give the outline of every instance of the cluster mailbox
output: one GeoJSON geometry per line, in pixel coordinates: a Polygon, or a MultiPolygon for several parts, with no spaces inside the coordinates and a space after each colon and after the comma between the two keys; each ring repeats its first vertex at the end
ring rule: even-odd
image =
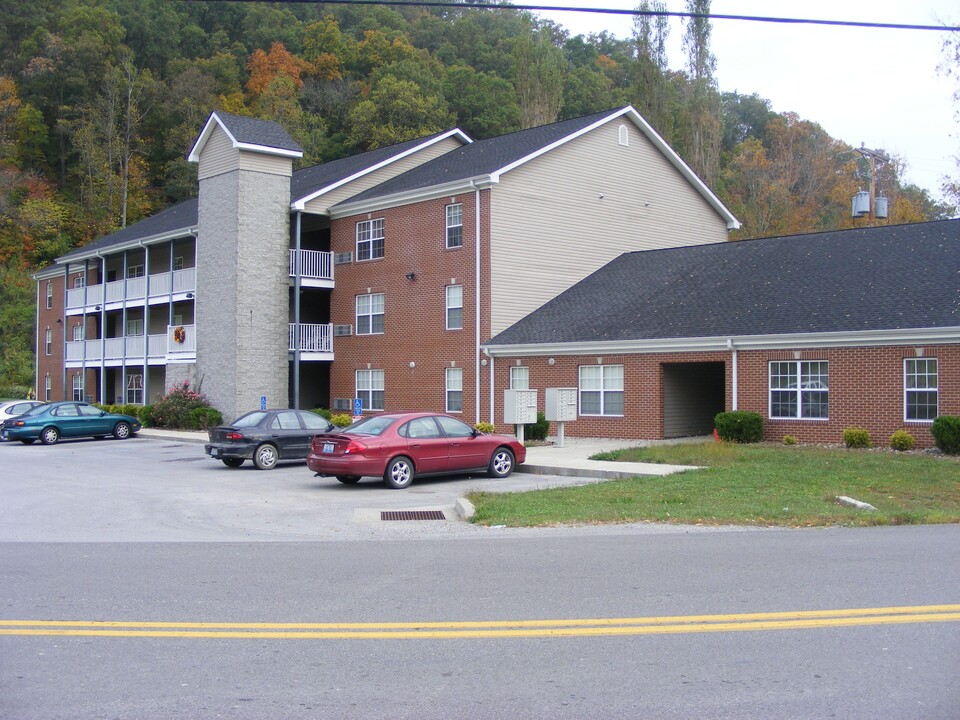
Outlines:
{"type": "Polygon", "coordinates": [[[546,388],[545,393],[545,416],[548,421],[556,423],[557,443],[559,447],[564,447],[564,423],[577,420],[577,388],[573,388],[546,388]]]}
{"type": "Polygon", "coordinates": [[[537,419],[537,390],[532,390],[505,389],[504,394],[504,422],[508,424],[520,425],[536,423],[537,419]]]}

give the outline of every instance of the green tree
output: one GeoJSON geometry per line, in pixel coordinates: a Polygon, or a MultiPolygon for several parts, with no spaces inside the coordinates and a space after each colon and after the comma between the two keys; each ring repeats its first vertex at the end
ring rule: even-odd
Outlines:
{"type": "Polygon", "coordinates": [[[559,48],[554,45],[546,34],[536,33],[531,31],[518,38],[514,48],[514,84],[516,88],[520,117],[521,127],[525,129],[551,123],[557,120],[562,105],[565,61],[559,48]]]}
{"type": "Polygon", "coordinates": [[[366,149],[381,147],[439,132],[449,126],[452,119],[441,97],[424,94],[419,86],[409,81],[399,80],[390,75],[384,75],[370,92],[367,98],[357,103],[350,114],[351,133],[348,140],[352,145],[366,149]]]}

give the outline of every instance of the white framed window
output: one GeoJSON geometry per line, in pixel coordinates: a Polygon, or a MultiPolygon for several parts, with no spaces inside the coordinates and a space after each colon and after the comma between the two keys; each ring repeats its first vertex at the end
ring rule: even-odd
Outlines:
{"type": "Polygon", "coordinates": [[[73,326],[73,341],[78,342],[84,340],[84,326],[82,323],[78,323],[73,326]]]}
{"type": "Polygon", "coordinates": [[[510,366],[510,389],[521,390],[525,390],[529,389],[529,366],[510,366]]]}
{"type": "Polygon", "coordinates": [[[174,256],[173,269],[175,271],[184,270],[184,256],[174,256]]]}
{"type": "Polygon", "coordinates": [[[462,402],[463,372],[462,368],[445,368],[445,380],[446,394],[445,408],[447,413],[458,413],[462,412],[462,402]]]}
{"type": "Polygon", "coordinates": [[[143,374],[130,374],[127,376],[126,393],[126,403],[131,404],[143,404],[143,374]]]}
{"type": "Polygon", "coordinates": [[[51,398],[52,386],[50,374],[46,373],[44,381],[44,400],[49,402],[51,398]]]}
{"type": "Polygon", "coordinates": [[[46,309],[53,309],[53,282],[48,280],[46,284],[46,309]]]}
{"type": "Polygon", "coordinates": [[[463,327],[463,285],[448,285],[445,290],[446,324],[446,330],[461,330],[463,327]]]}
{"type": "Polygon", "coordinates": [[[79,275],[74,278],[73,285],[74,289],[82,289],[85,285],[85,278],[83,275],[79,275]]]}
{"type": "Polygon", "coordinates": [[[445,206],[445,240],[446,248],[450,249],[462,247],[463,241],[462,210],[462,204],[458,203],[445,206]]]}
{"type": "Polygon", "coordinates": [[[378,411],[384,409],[384,370],[356,370],[356,397],[361,399],[363,410],[378,411]]]}
{"type": "Polygon", "coordinates": [[[827,361],[771,361],[769,365],[769,417],[780,419],[827,419],[829,402],[829,374],[827,361]]]}
{"type": "Polygon", "coordinates": [[[142,318],[136,319],[127,319],[127,329],[126,336],[142,336],[144,333],[144,322],[142,318]]]}
{"type": "Polygon", "coordinates": [[[384,293],[357,295],[356,302],[356,335],[384,334],[384,293]]]}
{"type": "Polygon", "coordinates": [[[618,141],[619,145],[624,146],[629,146],[629,131],[627,125],[620,125],[618,129],[618,141]]]}
{"type": "Polygon", "coordinates": [[[127,279],[139,278],[144,276],[144,264],[128,265],[127,274],[127,279]]]}
{"type": "Polygon", "coordinates": [[[927,422],[932,421],[938,416],[938,358],[910,358],[904,360],[904,420],[909,421],[918,421],[927,422]]]}
{"type": "Polygon", "coordinates": [[[358,222],[356,228],[356,261],[370,260],[384,257],[384,218],[358,222]]]}
{"type": "Polygon", "coordinates": [[[74,401],[80,402],[84,401],[84,386],[82,374],[78,373],[72,376],[72,391],[73,389],[72,397],[74,401]]]}
{"type": "Polygon", "coordinates": [[[624,408],[624,374],[622,365],[585,365],[579,367],[579,398],[581,415],[622,416],[624,408]]]}
{"type": "Polygon", "coordinates": [[[52,332],[50,328],[47,328],[45,332],[45,354],[48,356],[52,355],[52,332]]]}

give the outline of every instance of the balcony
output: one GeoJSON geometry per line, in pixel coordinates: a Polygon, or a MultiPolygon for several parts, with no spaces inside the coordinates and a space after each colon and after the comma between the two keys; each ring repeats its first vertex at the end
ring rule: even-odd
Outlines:
{"type": "Polygon", "coordinates": [[[149,286],[149,300],[152,304],[177,300],[189,299],[186,294],[196,292],[196,268],[188,268],[181,270],[152,274],[147,277],[132,278],[67,290],[66,310],[68,315],[75,315],[84,312],[91,313],[103,308],[116,309],[124,306],[143,306],[147,298],[147,290],[149,286]]]}
{"type": "MultiPolygon", "coordinates": [[[[299,250],[301,285],[307,287],[334,288],[333,261],[333,253],[313,250],[299,250]]],[[[291,278],[296,278],[298,250],[289,250],[289,274],[291,278]]]]}
{"type": "MultiPolygon", "coordinates": [[[[300,356],[302,360],[333,360],[333,324],[300,324],[300,356]]],[[[296,324],[290,322],[288,332],[288,351],[293,352],[296,348],[295,336],[296,324]]]]}
{"type": "Polygon", "coordinates": [[[103,363],[106,366],[143,365],[146,348],[147,365],[162,365],[171,362],[193,362],[196,356],[196,337],[195,324],[194,325],[168,326],[166,333],[146,336],[130,336],[66,342],[65,367],[80,367],[103,363]],[[177,328],[183,328],[182,342],[179,338],[177,328]]]}

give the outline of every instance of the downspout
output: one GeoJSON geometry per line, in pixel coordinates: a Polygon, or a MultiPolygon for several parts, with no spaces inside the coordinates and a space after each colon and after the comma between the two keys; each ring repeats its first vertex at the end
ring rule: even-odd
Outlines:
{"type": "Polygon", "coordinates": [[[481,311],[480,307],[481,299],[481,211],[480,206],[481,198],[480,191],[477,187],[475,181],[471,181],[475,194],[475,324],[475,403],[475,423],[481,420],[481,405],[480,401],[481,385],[480,374],[481,370],[480,359],[481,335],[481,311]]]}
{"type": "Polygon", "coordinates": [[[731,410],[734,411],[738,410],[738,366],[737,351],[734,345],[732,337],[727,342],[727,346],[731,353],[731,381],[732,385],[731,392],[731,410]]]}
{"type": "Polygon", "coordinates": [[[495,415],[494,411],[495,395],[495,389],[494,384],[495,374],[494,370],[495,358],[493,355],[489,355],[489,362],[490,392],[490,409],[489,422],[493,425],[495,425],[495,415]]]}
{"type": "Polygon", "coordinates": [[[294,271],[295,275],[294,296],[294,337],[293,402],[292,407],[299,410],[300,392],[300,371],[301,345],[300,341],[301,333],[300,321],[301,297],[301,226],[302,212],[298,210],[296,214],[295,237],[295,252],[294,271]]]}

